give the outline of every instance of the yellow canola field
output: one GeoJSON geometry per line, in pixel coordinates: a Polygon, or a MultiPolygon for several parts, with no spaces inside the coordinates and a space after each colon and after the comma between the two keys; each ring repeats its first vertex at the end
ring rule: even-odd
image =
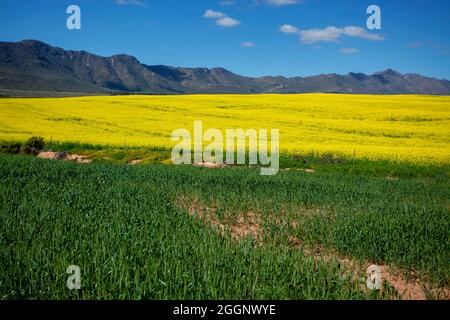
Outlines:
{"type": "Polygon", "coordinates": [[[218,128],[225,134],[225,129],[238,128],[246,129],[275,128],[280,129],[280,151],[292,153],[329,153],[360,158],[381,159],[426,163],[450,163],[450,96],[438,96],[400,95],[393,96],[375,95],[297,94],[287,95],[194,95],[172,96],[113,96],[101,97],[0,99],[0,140],[24,140],[36,134],[54,142],[75,142],[106,145],[151,146],[171,148],[175,143],[171,141],[171,132],[178,128],[185,128],[193,132],[193,120],[203,120],[203,129],[218,128]]]}

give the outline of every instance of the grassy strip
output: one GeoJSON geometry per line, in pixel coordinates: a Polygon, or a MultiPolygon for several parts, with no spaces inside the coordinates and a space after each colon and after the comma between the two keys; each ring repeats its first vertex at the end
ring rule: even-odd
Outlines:
{"type": "MultiPolygon", "coordinates": [[[[317,153],[303,154],[298,154],[280,153],[280,168],[283,169],[287,168],[310,169],[318,170],[322,172],[337,172],[345,174],[361,174],[373,176],[384,176],[408,178],[432,177],[437,178],[445,178],[450,176],[450,164],[417,164],[406,162],[399,162],[384,160],[377,161],[366,159],[360,159],[350,158],[328,153],[322,154],[317,153]]],[[[47,147],[47,149],[77,153],[88,155],[93,160],[117,163],[127,163],[137,159],[141,159],[143,164],[148,163],[162,163],[171,164],[171,150],[166,148],[146,147],[122,147],[82,144],[66,142],[68,143],[50,143],[47,147]]]]}
{"type": "MultiPolygon", "coordinates": [[[[305,154],[298,154],[280,153],[280,169],[311,169],[322,172],[333,172],[354,175],[363,175],[396,178],[426,178],[445,179],[450,176],[450,164],[423,164],[382,160],[377,161],[366,159],[360,159],[350,158],[328,153],[324,154],[315,153],[305,154]]],[[[121,147],[68,142],[58,143],[49,141],[44,150],[63,151],[85,155],[97,162],[103,162],[121,164],[131,163],[134,160],[139,160],[143,164],[153,164],[158,163],[171,164],[171,150],[166,148],[150,147],[121,147]]],[[[0,141],[0,153],[16,153],[20,150],[21,142],[0,141]]]]}

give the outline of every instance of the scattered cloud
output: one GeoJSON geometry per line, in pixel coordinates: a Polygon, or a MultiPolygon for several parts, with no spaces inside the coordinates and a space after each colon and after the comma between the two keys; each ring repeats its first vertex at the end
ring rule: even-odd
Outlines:
{"type": "Polygon", "coordinates": [[[405,46],[412,49],[425,48],[429,48],[437,50],[441,54],[448,55],[450,46],[447,45],[442,43],[438,43],[433,41],[419,41],[421,40],[405,44],[405,46]]]}
{"type": "Polygon", "coordinates": [[[442,43],[438,43],[433,41],[430,41],[425,44],[427,45],[434,48],[438,49],[442,49],[447,47],[449,46],[442,43]]]}
{"type": "Polygon", "coordinates": [[[242,41],[241,46],[247,48],[255,47],[256,45],[255,43],[246,41],[247,42],[243,42],[242,41]]]}
{"type": "Polygon", "coordinates": [[[237,20],[229,17],[226,17],[216,20],[216,24],[223,27],[231,27],[239,25],[241,23],[237,20]]]}
{"type": "Polygon", "coordinates": [[[340,30],[342,34],[351,37],[355,37],[372,41],[380,41],[384,40],[384,37],[378,34],[371,33],[369,32],[365,29],[360,27],[352,26],[349,26],[345,27],[340,30]]]}
{"type": "Polygon", "coordinates": [[[146,6],[146,3],[142,1],[138,0],[115,0],[115,3],[118,5],[129,5],[142,6],[146,6]]]}
{"type": "Polygon", "coordinates": [[[355,48],[342,48],[340,51],[340,53],[347,54],[351,54],[358,53],[359,51],[359,49],[355,48]]]}
{"type": "Polygon", "coordinates": [[[416,42],[408,43],[407,42],[406,47],[411,48],[419,48],[423,46],[425,44],[421,41],[414,41],[416,42]]]}
{"type": "Polygon", "coordinates": [[[300,30],[293,26],[288,24],[283,24],[285,25],[280,26],[280,28],[279,28],[281,32],[289,34],[297,34],[301,31],[300,30]]]}
{"type": "Polygon", "coordinates": [[[299,1],[297,0],[266,0],[266,3],[269,5],[273,6],[277,6],[294,5],[299,3],[299,1]]]}
{"type": "Polygon", "coordinates": [[[219,26],[224,27],[233,27],[238,25],[242,23],[241,22],[237,20],[227,16],[227,15],[221,12],[208,9],[203,15],[203,18],[214,19],[216,20],[216,24],[219,26]]]}
{"type": "Polygon", "coordinates": [[[223,13],[218,11],[214,11],[209,9],[207,10],[206,10],[203,16],[205,18],[218,19],[226,17],[227,16],[223,13]]]}
{"type": "Polygon", "coordinates": [[[320,42],[337,42],[340,38],[345,36],[358,38],[373,41],[379,41],[384,40],[384,37],[378,34],[369,33],[366,29],[360,27],[352,26],[348,26],[340,28],[333,26],[329,26],[323,29],[316,28],[305,30],[300,30],[294,26],[286,24],[280,27],[280,31],[285,33],[292,34],[298,34],[300,37],[300,41],[305,44],[314,44],[320,42]]]}

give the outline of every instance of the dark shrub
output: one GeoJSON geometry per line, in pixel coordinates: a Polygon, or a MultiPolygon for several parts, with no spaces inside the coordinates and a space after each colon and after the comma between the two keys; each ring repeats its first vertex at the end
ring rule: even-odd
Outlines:
{"type": "Polygon", "coordinates": [[[20,143],[12,142],[0,142],[0,152],[3,153],[13,154],[17,154],[19,153],[21,149],[21,145],[20,143]]]}
{"type": "Polygon", "coordinates": [[[346,160],[345,159],[341,157],[338,157],[334,159],[333,162],[335,164],[345,164],[346,162],[346,160]]]}
{"type": "Polygon", "coordinates": [[[334,158],[333,154],[329,153],[326,153],[322,155],[319,160],[319,163],[324,164],[333,164],[333,158],[334,158]]]}
{"type": "Polygon", "coordinates": [[[34,136],[30,138],[24,143],[24,147],[28,147],[37,151],[41,151],[45,146],[46,144],[43,137],[38,136],[34,136]]]}

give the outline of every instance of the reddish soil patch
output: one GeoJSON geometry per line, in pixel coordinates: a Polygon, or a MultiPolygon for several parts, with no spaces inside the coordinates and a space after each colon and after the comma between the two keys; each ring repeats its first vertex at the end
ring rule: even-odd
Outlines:
{"type": "Polygon", "coordinates": [[[254,239],[260,242],[263,236],[263,230],[260,219],[254,212],[248,212],[244,214],[240,214],[237,218],[236,222],[228,224],[220,221],[216,217],[217,208],[213,206],[205,206],[195,199],[191,200],[184,198],[180,198],[177,204],[188,212],[190,215],[198,217],[204,224],[217,228],[221,235],[224,235],[228,232],[234,240],[240,240],[249,236],[254,239]]]}
{"type": "Polygon", "coordinates": [[[88,157],[76,154],[70,154],[66,152],[43,151],[38,154],[37,157],[45,159],[58,160],[64,160],[71,161],[82,164],[86,164],[92,162],[92,160],[87,158],[88,157]]]}
{"type": "Polygon", "coordinates": [[[284,168],[279,170],[280,171],[299,171],[309,173],[314,173],[315,171],[314,169],[306,168],[307,169],[301,168],[284,168]]]}
{"type": "Polygon", "coordinates": [[[215,163],[211,162],[199,162],[201,163],[196,163],[192,165],[199,167],[212,168],[221,168],[226,167],[226,164],[215,163]]]}
{"type": "Polygon", "coordinates": [[[140,163],[144,160],[140,159],[134,159],[136,160],[132,160],[128,163],[131,165],[135,165],[140,163]]]}
{"type": "Polygon", "coordinates": [[[45,152],[41,152],[36,156],[39,158],[49,159],[53,160],[57,160],[57,153],[55,152],[47,151],[43,151],[45,152]]]}
{"type": "MultiPolygon", "coordinates": [[[[450,299],[450,290],[447,288],[440,288],[426,289],[426,283],[420,281],[415,273],[411,273],[408,278],[404,276],[401,270],[395,270],[384,264],[376,264],[380,269],[381,281],[385,281],[394,288],[403,300],[427,300],[427,291],[435,297],[442,299],[450,299]]],[[[303,252],[307,256],[312,257],[317,261],[321,260],[325,262],[336,261],[342,266],[346,274],[354,278],[362,278],[367,279],[366,271],[369,266],[375,264],[369,261],[360,262],[351,258],[343,256],[335,251],[330,251],[321,246],[312,247],[303,245],[300,240],[293,236],[289,236],[289,244],[293,247],[297,248],[303,252]]],[[[361,289],[366,291],[370,289],[361,285],[361,289]]]]}

